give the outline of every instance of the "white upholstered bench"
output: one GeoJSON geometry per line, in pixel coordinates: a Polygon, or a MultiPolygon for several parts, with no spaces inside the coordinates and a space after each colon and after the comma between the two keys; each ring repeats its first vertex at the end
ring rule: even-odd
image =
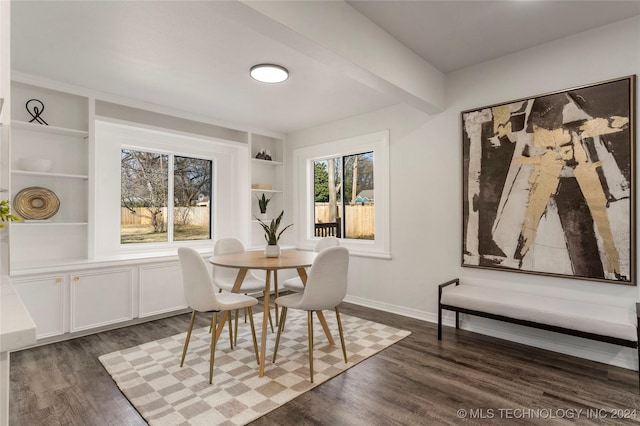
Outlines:
{"type": "Polygon", "coordinates": [[[638,328],[640,304],[636,304],[636,310],[631,306],[627,307],[581,301],[515,291],[511,290],[494,289],[468,284],[461,285],[457,278],[439,285],[438,332],[438,340],[442,339],[442,309],[456,312],[455,325],[459,329],[459,314],[463,313],[585,338],[638,349],[638,355],[640,360],[639,333],[638,328]]]}

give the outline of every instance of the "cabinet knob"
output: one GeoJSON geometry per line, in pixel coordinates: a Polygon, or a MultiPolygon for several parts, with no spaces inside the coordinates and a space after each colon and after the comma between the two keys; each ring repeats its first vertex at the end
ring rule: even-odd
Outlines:
{"type": "Polygon", "coordinates": [[[75,281],[79,281],[79,277],[78,276],[74,276],[76,277],[73,277],[74,282],[75,281]]]}
{"type": "Polygon", "coordinates": [[[57,277],[55,281],[56,283],[60,283],[62,282],[62,278],[58,277],[57,277]]]}

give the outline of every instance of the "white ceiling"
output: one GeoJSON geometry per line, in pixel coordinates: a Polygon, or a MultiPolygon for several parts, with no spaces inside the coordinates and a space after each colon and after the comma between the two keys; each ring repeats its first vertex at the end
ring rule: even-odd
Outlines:
{"type": "MultiPolygon", "coordinates": [[[[12,70],[163,106],[243,127],[286,133],[378,109],[401,102],[396,93],[365,85],[345,72],[313,57],[294,43],[282,43],[282,34],[272,38],[262,27],[258,32],[254,22],[245,21],[222,1],[14,1],[11,6],[12,70]],[[249,78],[248,71],[253,64],[271,61],[288,67],[292,74],[286,83],[271,85],[260,84],[249,78]]],[[[640,1],[360,1],[347,2],[353,7],[429,63],[444,73],[479,63],[562,37],[640,14],[640,1]]],[[[318,22],[330,29],[333,22],[318,22]]]]}
{"type": "Polygon", "coordinates": [[[480,63],[557,39],[628,18],[640,14],[640,1],[631,0],[623,1],[586,1],[576,0],[552,1],[546,0],[482,1],[375,1],[355,0],[348,3],[439,70],[446,73],[480,63]]]}

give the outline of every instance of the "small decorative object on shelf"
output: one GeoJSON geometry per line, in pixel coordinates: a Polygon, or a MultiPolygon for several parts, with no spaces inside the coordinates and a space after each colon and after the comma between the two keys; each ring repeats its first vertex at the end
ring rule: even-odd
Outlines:
{"type": "Polygon", "coordinates": [[[272,160],[272,158],[270,154],[270,151],[265,149],[261,149],[256,155],[255,159],[260,159],[270,161],[272,160]]]}
{"type": "Polygon", "coordinates": [[[266,184],[254,183],[256,184],[252,184],[252,189],[263,190],[270,190],[272,189],[272,185],[270,184],[266,184]]]}
{"type": "Polygon", "coordinates": [[[11,208],[10,204],[8,200],[0,200],[0,228],[6,227],[6,222],[15,221],[21,221],[21,218],[12,214],[11,213],[11,208]]]}
{"type": "Polygon", "coordinates": [[[25,103],[26,108],[29,113],[33,118],[28,122],[33,122],[35,121],[40,124],[45,125],[49,125],[41,116],[44,110],[44,104],[40,100],[36,99],[31,99],[25,103]]]}
{"type": "Polygon", "coordinates": [[[267,199],[265,195],[263,192],[262,197],[255,196],[258,200],[258,202],[260,213],[259,219],[264,220],[268,219],[267,218],[267,207],[272,197],[268,198],[267,199]]]}
{"type": "Polygon", "coordinates": [[[16,212],[23,218],[27,220],[39,220],[48,219],[57,213],[61,202],[54,192],[48,189],[40,187],[29,187],[21,190],[14,198],[14,207],[16,212]]]}
{"type": "Polygon", "coordinates": [[[279,232],[278,231],[284,212],[284,209],[276,219],[272,219],[269,225],[268,225],[260,219],[256,218],[262,227],[265,233],[265,240],[267,241],[267,245],[265,247],[265,257],[279,257],[280,253],[280,248],[278,244],[280,237],[285,230],[294,224],[290,224],[286,226],[279,232]]]}
{"type": "Polygon", "coordinates": [[[18,164],[22,170],[28,171],[41,172],[49,172],[53,166],[53,161],[49,159],[31,158],[18,158],[18,164]]]}

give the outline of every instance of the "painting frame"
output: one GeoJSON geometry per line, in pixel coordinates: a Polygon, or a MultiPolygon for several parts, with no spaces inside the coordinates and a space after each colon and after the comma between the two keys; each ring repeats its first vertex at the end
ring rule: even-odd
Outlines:
{"type": "Polygon", "coordinates": [[[462,153],[462,267],[476,268],[636,286],[635,164],[636,120],[636,74],[461,111],[462,153]]]}

